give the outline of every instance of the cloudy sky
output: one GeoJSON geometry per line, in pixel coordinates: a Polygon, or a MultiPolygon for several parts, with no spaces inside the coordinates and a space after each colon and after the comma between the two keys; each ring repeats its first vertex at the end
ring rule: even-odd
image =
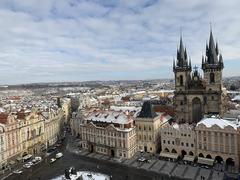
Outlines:
{"type": "Polygon", "coordinates": [[[74,81],[97,80],[139,79],[172,78],[172,61],[176,54],[176,50],[179,43],[180,29],[182,29],[183,39],[194,65],[199,65],[201,61],[201,56],[205,51],[205,46],[209,36],[210,22],[212,22],[214,37],[219,43],[219,48],[223,55],[225,65],[224,76],[240,75],[239,69],[240,65],[240,0],[234,0],[148,0],[40,0],[0,0],[0,84],[15,84],[20,83],[74,81]]]}

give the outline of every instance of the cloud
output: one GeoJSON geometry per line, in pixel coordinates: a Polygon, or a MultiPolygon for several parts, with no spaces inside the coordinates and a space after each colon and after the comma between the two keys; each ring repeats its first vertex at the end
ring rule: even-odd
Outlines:
{"type": "Polygon", "coordinates": [[[230,72],[234,61],[238,66],[240,55],[238,51],[240,44],[237,38],[240,34],[240,14],[238,10],[240,2],[236,0],[228,2],[222,0],[216,1],[199,0],[195,1],[189,0],[120,0],[67,0],[44,0],[40,2],[36,0],[1,0],[0,5],[0,84],[52,81],[71,81],[119,79],[143,79],[173,77],[172,68],[172,60],[176,55],[176,50],[179,43],[180,27],[182,28],[183,39],[193,63],[199,65],[201,61],[201,56],[205,51],[205,45],[209,35],[209,22],[212,22],[214,35],[217,40],[225,62],[224,75],[239,75],[238,71],[230,72]]]}

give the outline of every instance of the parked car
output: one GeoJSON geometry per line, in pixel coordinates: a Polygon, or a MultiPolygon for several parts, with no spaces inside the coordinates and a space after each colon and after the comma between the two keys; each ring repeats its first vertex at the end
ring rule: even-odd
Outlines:
{"type": "Polygon", "coordinates": [[[54,146],[56,147],[61,147],[63,145],[59,143],[54,146]]]}
{"type": "Polygon", "coordinates": [[[57,160],[55,158],[51,158],[50,161],[50,163],[53,163],[57,160]]]}
{"type": "Polygon", "coordinates": [[[140,162],[147,162],[147,159],[143,157],[141,157],[137,160],[140,162]]]}
{"type": "Polygon", "coordinates": [[[41,161],[42,159],[42,157],[38,156],[37,155],[34,159],[38,161],[41,161]]]}
{"type": "Polygon", "coordinates": [[[22,174],[24,172],[20,170],[16,170],[12,172],[15,174],[22,174]]]}
{"type": "Polygon", "coordinates": [[[27,163],[28,165],[33,166],[34,164],[34,163],[30,161],[30,162],[27,163]]]}
{"type": "Polygon", "coordinates": [[[56,154],[56,159],[58,159],[62,157],[63,155],[64,154],[60,152],[56,154]]]}
{"type": "Polygon", "coordinates": [[[47,153],[51,153],[55,151],[55,149],[51,148],[47,150],[47,153]]]}
{"type": "Polygon", "coordinates": [[[24,164],[23,167],[28,169],[29,168],[32,166],[30,165],[27,163],[28,164],[24,164]]]}
{"type": "Polygon", "coordinates": [[[39,162],[34,158],[31,162],[35,164],[35,163],[39,162]]]}

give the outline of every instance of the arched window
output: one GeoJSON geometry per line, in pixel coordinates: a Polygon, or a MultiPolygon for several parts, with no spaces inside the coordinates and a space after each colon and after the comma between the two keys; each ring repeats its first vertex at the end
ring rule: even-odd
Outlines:
{"type": "Polygon", "coordinates": [[[214,73],[210,73],[210,83],[214,83],[215,81],[215,77],[214,73]]]}
{"type": "Polygon", "coordinates": [[[180,86],[184,85],[183,84],[183,77],[184,76],[180,75],[180,86]]]}

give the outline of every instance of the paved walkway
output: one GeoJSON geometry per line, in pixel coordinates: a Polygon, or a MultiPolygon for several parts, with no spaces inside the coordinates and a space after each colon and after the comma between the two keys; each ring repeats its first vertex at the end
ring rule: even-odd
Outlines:
{"type": "MultiPolygon", "coordinates": [[[[138,169],[142,169],[147,171],[151,171],[158,174],[163,175],[169,178],[182,179],[197,180],[197,179],[201,180],[204,177],[205,180],[219,180],[224,179],[224,173],[213,169],[208,169],[202,168],[198,166],[195,167],[190,165],[180,164],[173,162],[166,161],[157,159],[158,158],[152,157],[151,161],[147,163],[145,162],[139,162],[138,159],[141,156],[138,154],[133,157],[133,158],[120,161],[119,159],[115,159],[108,157],[110,156],[94,153],[89,153],[88,150],[84,149],[79,150],[79,149],[74,142],[74,138],[71,137],[67,146],[67,150],[73,153],[77,154],[81,156],[86,156],[92,158],[113,162],[120,164],[124,166],[131,167],[138,169]]],[[[236,177],[237,175],[238,174],[233,175],[236,177]]]]}

